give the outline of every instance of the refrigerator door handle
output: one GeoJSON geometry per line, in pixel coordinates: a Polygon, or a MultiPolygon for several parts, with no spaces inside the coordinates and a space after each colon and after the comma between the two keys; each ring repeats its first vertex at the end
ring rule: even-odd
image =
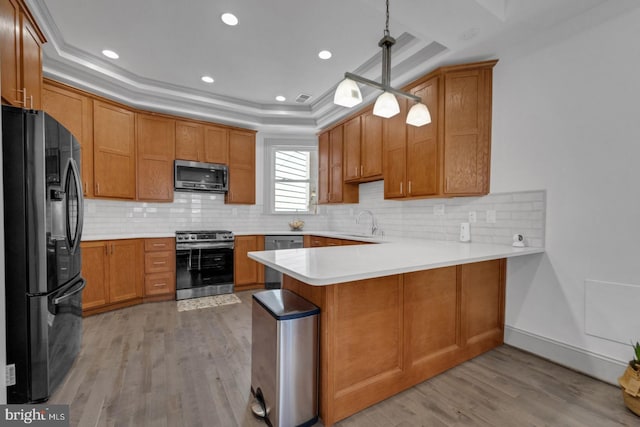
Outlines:
{"type": "MultiPolygon", "coordinates": [[[[76,162],[73,158],[69,158],[69,167],[73,175],[74,183],[76,187],[76,194],[78,202],[77,211],[77,218],[75,239],[72,240],[70,225],[70,213],[67,208],[67,218],[66,217],[67,225],[67,238],[70,249],[70,253],[75,253],[79,245],[81,240],[84,218],[84,199],[82,183],[76,162]]],[[[66,189],[66,196],[68,199],[70,193],[68,189],[66,189]]],[[[67,207],[69,206],[69,201],[67,198],[67,207]]]]}
{"type": "Polygon", "coordinates": [[[80,284],[77,288],[72,291],[61,296],[53,299],[53,305],[57,305],[73,296],[74,295],[82,291],[86,286],[86,280],[82,278],[80,280],[80,284]]]}

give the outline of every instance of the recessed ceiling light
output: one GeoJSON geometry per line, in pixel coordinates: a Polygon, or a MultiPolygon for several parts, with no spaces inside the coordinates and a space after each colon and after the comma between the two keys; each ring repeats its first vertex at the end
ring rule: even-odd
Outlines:
{"type": "Polygon", "coordinates": [[[238,19],[234,14],[230,13],[225,13],[221,15],[221,20],[226,24],[230,26],[234,26],[238,24],[238,19]]]}
{"type": "Polygon", "coordinates": [[[326,50],[323,50],[318,53],[319,58],[323,59],[324,60],[328,59],[332,57],[332,53],[330,51],[326,50]]]}
{"type": "Polygon", "coordinates": [[[119,55],[115,52],[111,50],[106,49],[102,51],[102,54],[107,57],[113,59],[118,59],[119,57],[119,55]]]}
{"type": "Polygon", "coordinates": [[[203,82],[208,83],[213,83],[214,81],[214,79],[210,76],[202,76],[201,79],[203,82]]]}
{"type": "Polygon", "coordinates": [[[284,96],[280,95],[279,95],[275,97],[276,100],[280,102],[282,102],[286,101],[286,98],[284,96]]]}

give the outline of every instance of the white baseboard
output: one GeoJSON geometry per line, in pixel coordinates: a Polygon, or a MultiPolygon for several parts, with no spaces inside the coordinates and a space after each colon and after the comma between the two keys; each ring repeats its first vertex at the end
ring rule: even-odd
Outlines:
{"type": "Polygon", "coordinates": [[[617,386],[617,379],[625,370],[627,363],[620,361],[570,345],[505,325],[504,342],[509,345],[535,354],[559,364],[617,386]]]}

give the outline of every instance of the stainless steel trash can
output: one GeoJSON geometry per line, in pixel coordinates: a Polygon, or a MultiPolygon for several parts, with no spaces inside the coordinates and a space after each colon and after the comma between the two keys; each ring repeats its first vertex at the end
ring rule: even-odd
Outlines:
{"type": "Polygon", "coordinates": [[[252,312],[252,357],[251,390],[256,400],[252,407],[253,412],[274,427],[310,426],[316,423],[318,418],[318,322],[319,308],[290,291],[277,289],[258,292],[253,295],[252,312]]]}

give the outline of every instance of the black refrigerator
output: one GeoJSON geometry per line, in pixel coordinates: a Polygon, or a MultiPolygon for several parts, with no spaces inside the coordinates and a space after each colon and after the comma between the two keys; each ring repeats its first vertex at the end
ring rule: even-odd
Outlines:
{"type": "Polygon", "coordinates": [[[81,276],[81,256],[80,243],[83,221],[83,195],[80,176],[81,147],[70,132],[45,112],[2,106],[2,138],[4,209],[5,294],[6,298],[7,394],[8,403],[34,403],[46,401],[65,377],[79,353],[82,333],[82,291],[86,283],[81,276]]]}

